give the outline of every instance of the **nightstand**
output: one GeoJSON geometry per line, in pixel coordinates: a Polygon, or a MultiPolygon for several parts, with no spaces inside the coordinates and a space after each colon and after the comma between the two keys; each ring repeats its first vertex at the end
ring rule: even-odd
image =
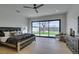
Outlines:
{"type": "Polygon", "coordinates": [[[60,41],[65,42],[65,35],[60,35],[59,40],[60,41]]]}

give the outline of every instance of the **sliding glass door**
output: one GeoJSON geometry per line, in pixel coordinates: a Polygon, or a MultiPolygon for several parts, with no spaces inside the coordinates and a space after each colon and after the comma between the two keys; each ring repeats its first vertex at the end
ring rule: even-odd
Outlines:
{"type": "Polygon", "coordinates": [[[39,22],[33,22],[32,25],[32,33],[36,35],[37,36],[39,36],[39,22]]]}
{"type": "Polygon", "coordinates": [[[44,22],[39,22],[40,24],[39,30],[40,28],[39,32],[40,36],[48,36],[48,22],[46,21],[42,21],[44,22]]]}
{"type": "Polygon", "coordinates": [[[49,21],[49,36],[53,37],[51,36],[55,37],[58,33],[59,35],[59,21],[49,21]]]}
{"type": "Polygon", "coordinates": [[[46,21],[33,21],[32,24],[32,33],[36,35],[37,36],[42,36],[51,37],[55,37],[58,33],[59,35],[59,33],[61,29],[60,23],[61,24],[60,20],[48,20],[46,21]]]}

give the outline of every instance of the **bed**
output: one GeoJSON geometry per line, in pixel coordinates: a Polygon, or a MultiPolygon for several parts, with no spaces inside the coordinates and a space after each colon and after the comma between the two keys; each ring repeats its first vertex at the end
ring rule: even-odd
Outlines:
{"type": "MultiPolygon", "coordinates": [[[[16,35],[12,36],[8,36],[8,34],[4,36],[4,34],[2,32],[0,35],[0,43],[1,45],[13,48],[18,52],[23,48],[30,44],[31,43],[35,40],[35,35],[33,34],[28,33],[16,35]]],[[[3,32],[1,29],[0,32],[2,31],[3,32]]],[[[8,30],[9,30],[9,29],[8,28],[8,30]]]]}

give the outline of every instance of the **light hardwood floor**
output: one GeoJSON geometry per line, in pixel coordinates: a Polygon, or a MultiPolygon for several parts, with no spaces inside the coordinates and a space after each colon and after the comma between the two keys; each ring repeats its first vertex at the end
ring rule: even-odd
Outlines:
{"type": "MultiPolygon", "coordinates": [[[[37,41],[35,41],[20,51],[19,54],[72,54],[72,53],[69,49],[64,42],[61,42],[56,39],[52,38],[47,38],[37,37],[36,40],[37,41]]],[[[0,46],[0,54],[18,54],[16,51],[10,48],[4,47],[5,46],[0,46]]]]}

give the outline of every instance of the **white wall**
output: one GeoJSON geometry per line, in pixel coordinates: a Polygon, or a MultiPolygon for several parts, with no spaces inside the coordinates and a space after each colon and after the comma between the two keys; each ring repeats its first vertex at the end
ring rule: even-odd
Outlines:
{"type": "Polygon", "coordinates": [[[75,30],[76,34],[78,34],[78,23],[79,9],[79,5],[73,5],[72,9],[71,7],[70,9],[67,14],[68,15],[64,14],[60,14],[54,15],[43,16],[37,17],[27,18],[22,15],[22,13],[17,13],[16,10],[17,8],[13,5],[0,5],[0,27],[24,27],[22,28],[27,27],[27,29],[30,33],[31,31],[31,21],[35,21],[44,20],[50,20],[57,19],[61,19],[61,32],[66,32],[66,29],[68,34],[69,34],[70,30],[70,28],[74,28],[72,29],[75,30]],[[67,17],[67,21],[66,19],[67,17]]]}
{"type": "Polygon", "coordinates": [[[78,22],[79,10],[79,5],[73,5],[71,9],[68,11],[67,16],[67,31],[68,35],[70,32],[70,28],[71,28],[76,31],[75,32],[76,36],[78,33],[78,22]]]}
{"type": "Polygon", "coordinates": [[[29,19],[29,32],[31,32],[31,21],[35,21],[44,20],[50,20],[57,19],[61,19],[61,32],[67,33],[66,32],[66,12],[65,14],[61,14],[53,15],[45,16],[37,17],[33,17],[29,19]]]}
{"type": "Polygon", "coordinates": [[[27,27],[28,26],[28,22],[27,18],[24,17],[21,13],[17,13],[16,10],[15,5],[0,5],[0,27],[25,27],[23,26],[27,27]]]}

